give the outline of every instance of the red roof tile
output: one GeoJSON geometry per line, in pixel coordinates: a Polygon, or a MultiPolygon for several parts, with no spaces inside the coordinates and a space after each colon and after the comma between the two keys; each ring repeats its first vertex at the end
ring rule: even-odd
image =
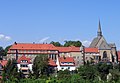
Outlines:
{"type": "Polygon", "coordinates": [[[6,60],[0,60],[0,64],[3,66],[6,66],[8,61],[6,60]]]}
{"type": "Polygon", "coordinates": [[[80,47],[70,46],[72,47],[58,47],[56,48],[60,51],[58,52],[80,52],[80,47]]]}
{"type": "Polygon", "coordinates": [[[32,62],[30,60],[32,59],[25,57],[27,56],[23,55],[16,61],[19,63],[21,63],[22,60],[27,60],[29,64],[30,63],[32,62]]]}
{"type": "Polygon", "coordinates": [[[23,49],[28,50],[57,50],[54,45],[50,44],[39,44],[25,43],[15,43],[17,44],[13,44],[10,48],[11,49],[16,49],[25,50],[23,49]]]}
{"type": "Polygon", "coordinates": [[[120,51],[117,51],[118,57],[118,61],[120,61],[120,51]]]}
{"type": "Polygon", "coordinates": [[[75,66],[75,63],[74,58],[72,57],[59,57],[58,59],[61,66],[61,64],[62,63],[70,62],[74,63],[74,65],[62,65],[63,66],[75,66]]]}
{"type": "Polygon", "coordinates": [[[85,48],[85,52],[88,53],[99,53],[99,52],[98,48],[85,48]]]}
{"type": "Polygon", "coordinates": [[[51,59],[49,59],[49,65],[51,66],[55,66],[56,67],[57,66],[55,62],[51,59]]]}

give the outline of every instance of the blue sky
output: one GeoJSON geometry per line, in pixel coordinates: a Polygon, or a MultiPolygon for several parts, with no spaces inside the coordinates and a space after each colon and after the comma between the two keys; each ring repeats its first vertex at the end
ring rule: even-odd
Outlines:
{"type": "Polygon", "coordinates": [[[0,45],[4,47],[14,43],[15,41],[18,42],[26,42],[30,43],[35,42],[39,43],[42,42],[59,41],[62,42],[65,40],[78,40],[82,41],[86,44],[90,43],[94,37],[96,37],[98,26],[98,22],[100,18],[103,34],[107,41],[108,42],[113,43],[111,42],[115,42],[119,50],[120,48],[120,32],[119,34],[120,28],[120,4],[119,6],[120,1],[118,0],[67,0],[1,0],[0,3],[0,45]]]}

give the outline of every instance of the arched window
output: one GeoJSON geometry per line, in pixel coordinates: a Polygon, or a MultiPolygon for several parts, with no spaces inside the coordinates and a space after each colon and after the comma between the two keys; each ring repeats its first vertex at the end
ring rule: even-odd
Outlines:
{"type": "Polygon", "coordinates": [[[105,50],[103,53],[103,58],[107,58],[107,52],[105,50]]]}

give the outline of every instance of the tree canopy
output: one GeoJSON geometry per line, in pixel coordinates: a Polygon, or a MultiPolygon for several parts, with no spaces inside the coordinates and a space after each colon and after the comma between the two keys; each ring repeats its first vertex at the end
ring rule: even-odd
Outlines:
{"type": "Polygon", "coordinates": [[[41,76],[45,73],[47,73],[48,65],[48,59],[47,55],[39,55],[37,56],[36,56],[33,62],[33,73],[36,79],[37,78],[41,76]]]}
{"type": "Polygon", "coordinates": [[[67,47],[72,46],[79,47],[83,44],[79,41],[73,41],[69,40],[71,41],[63,41],[65,42],[63,45],[59,42],[57,42],[53,41],[49,43],[55,45],[53,46],[63,47],[61,46],[67,47]]]}

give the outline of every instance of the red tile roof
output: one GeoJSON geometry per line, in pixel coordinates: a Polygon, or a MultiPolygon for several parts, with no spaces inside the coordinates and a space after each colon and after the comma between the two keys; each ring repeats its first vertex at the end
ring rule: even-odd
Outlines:
{"type": "Polygon", "coordinates": [[[120,51],[117,51],[118,57],[118,61],[120,61],[120,51]]]}
{"type": "Polygon", "coordinates": [[[25,57],[27,56],[23,55],[16,61],[19,63],[21,63],[22,59],[23,60],[29,61],[26,63],[31,63],[30,59],[31,60],[32,59],[25,57]]]}
{"type": "Polygon", "coordinates": [[[49,59],[49,65],[52,66],[56,67],[57,66],[55,62],[51,59],[49,59]]]}
{"type": "Polygon", "coordinates": [[[3,66],[6,66],[8,61],[6,60],[0,60],[0,64],[3,66]]]}
{"type": "Polygon", "coordinates": [[[62,63],[70,62],[74,63],[74,65],[62,65],[63,66],[74,66],[75,64],[75,62],[73,57],[59,57],[58,59],[61,66],[61,64],[62,63]]]}
{"type": "Polygon", "coordinates": [[[54,45],[50,44],[39,44],[25,43],[15,43],[17,44],[13,44],[10,48],[10,49],[14,49],[25,50],[57,50],[54,45]]]}
{"type": "Polygon", "coordinates": [[[98,48],[85,48],[85,53],[99,53],[99,52],[98,48]]]}
{"type": "Polygon", "coordinates": [[[58,52],[80,52],[80,47],[71,46],[69,47],[58,47],[56,48],[60,51],[58,52]]]}

